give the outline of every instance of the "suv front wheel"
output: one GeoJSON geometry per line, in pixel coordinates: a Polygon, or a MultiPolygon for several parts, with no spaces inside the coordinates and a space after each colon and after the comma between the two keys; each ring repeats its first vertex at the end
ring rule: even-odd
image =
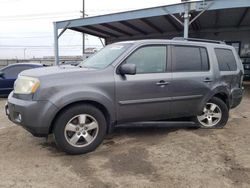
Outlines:
{"type": "Polygon", "coordinates": [[[107,127],[106,124],[106,120],[102,112],[94,106],[86,104],[82,104],[84,105],[79,105],[73,106],[63,111],[56,120],[54,127],[54,136],[56,143],[59,147],[61,149],[65,152],[71,154],[83,154],[94,150],[98,146],[100,145],[105,136],[107,127]]]}
{"type": "Polygon", "coordinates": [[[226,124],[228,120],[229,116],[229,111],[227,105],[220,99],[216,97],[214,97],[206,103],[201,114],[201,115],[196,116],[194,119],[197,125],[201,128],[223,128],[226,124]]]}

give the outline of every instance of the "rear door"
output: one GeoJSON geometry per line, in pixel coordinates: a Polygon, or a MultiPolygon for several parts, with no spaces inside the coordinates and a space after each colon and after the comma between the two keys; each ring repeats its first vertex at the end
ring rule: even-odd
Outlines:
{"type": "Polygon", "coordinates": [[[121,123],[129,121],[142,121],[149,120],[162,119],[167,118],[170,114],[170,100],[169,85],[171,84],[172,76],[169,70],[170,66],[169,61],[169,50],[167,45],[146,45],[138,48],[123,62],[121,64],[125,63],[130,64],[135,64],[137,68],[137,73],[134,75],[127,75],[123,76],[115,73],[115,83],[117,111],[117,115],[118,123],[121,123]]]}
{"type": "Polygon", "coordinates": [[[204,95],[210,91],[214,80],[212,71],[209,64],[208,52],[206,48],[197,46],[179,45],[172,45],[172,68],[173,78],[171,86],[172,100],[171,106],[172,116],[175,117],[182,117],[195,115],[198,111],[204,95]]]}

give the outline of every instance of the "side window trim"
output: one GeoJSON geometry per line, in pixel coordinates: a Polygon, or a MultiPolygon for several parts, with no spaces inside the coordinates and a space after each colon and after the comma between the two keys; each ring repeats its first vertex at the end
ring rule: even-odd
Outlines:
{"type": "Polygon", "coordinates": [[[125,57],[117,67],[116,69],[116,73],[119,74],[119,67],[126,63],[126,60],[137,51],[142,48],[147,47],[159,46],[157,47],[164,46],[166,49],[166,59],[165,66],[166,64],[165,71],[163,72],[153,72],[149,73],[151,72],[145,73],[136,73],[139,74],[152,74],[159,73],[157,74],[167,73],[171,72],[171,57],[170,44],[166,44],[162,43],[164,44],[148,44],[142,45],[136,48],[125,57]]]}
{"type": "Polygon", "coordinates": [[[186,44],[172,44],[170,45],[171,51],[171,72],[176,73],[191,72],[209,72],[211,70],[211,66],[210,62],[209,53],[207,47],[203,46],[186,45],[184,45],[186,44]],[[199,48],[200,55],[201,61],[201,66],[204,65],[203,64],[201,52],[201,49],[204,49],[206,53],[207,57],[208,68],[207,70],[203,70],[202,67],[201,68],[201,70],[194,71],[196,70],[190,71],[174,71],[173,68],[175,62],[174,61],[174,47],[177,46],[188,47],[199,48]]]}

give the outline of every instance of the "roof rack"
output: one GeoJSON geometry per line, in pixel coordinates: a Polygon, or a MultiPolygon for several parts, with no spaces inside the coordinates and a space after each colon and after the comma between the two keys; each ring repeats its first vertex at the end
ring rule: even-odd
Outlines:
{"type": "Polygon", "coordinates": [[[206,39],[192,38],[177,37],[175,37],[171,40],[184,40],[188,41],[203,42],[213,43],[220,44],[225,44],[225,42],[223,41],[212,40],[206,39]]]}

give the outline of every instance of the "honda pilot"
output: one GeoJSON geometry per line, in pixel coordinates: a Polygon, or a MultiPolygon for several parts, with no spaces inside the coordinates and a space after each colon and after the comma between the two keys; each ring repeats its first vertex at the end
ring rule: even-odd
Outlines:
{"type": "Polygon", "coordinates": [[[24,71],[18,77],[15,83],[14,90],[9,96],[6,106],[6,113],[10,120],[16,124],[20,125],[36,136],[46,137],[50,134],[54,135],[55,141],[59,148],[70,154],[82,154],[92,151],[100,145],[106,134],[112,131],[116,126],[132,123],[149,122],[157,124],[161,122],[166,122],[185,118],[202,128],[221,128],[225,126],[229,117],[229,110],[240,104],[243,91],[242,82],[244,73],[241,61],[234,48],[221,42],[193,39],[175,39],[173,40],[144,40],[120,42],[108,45],[95,54],[76,66],[56,66],[24,71]]]}

